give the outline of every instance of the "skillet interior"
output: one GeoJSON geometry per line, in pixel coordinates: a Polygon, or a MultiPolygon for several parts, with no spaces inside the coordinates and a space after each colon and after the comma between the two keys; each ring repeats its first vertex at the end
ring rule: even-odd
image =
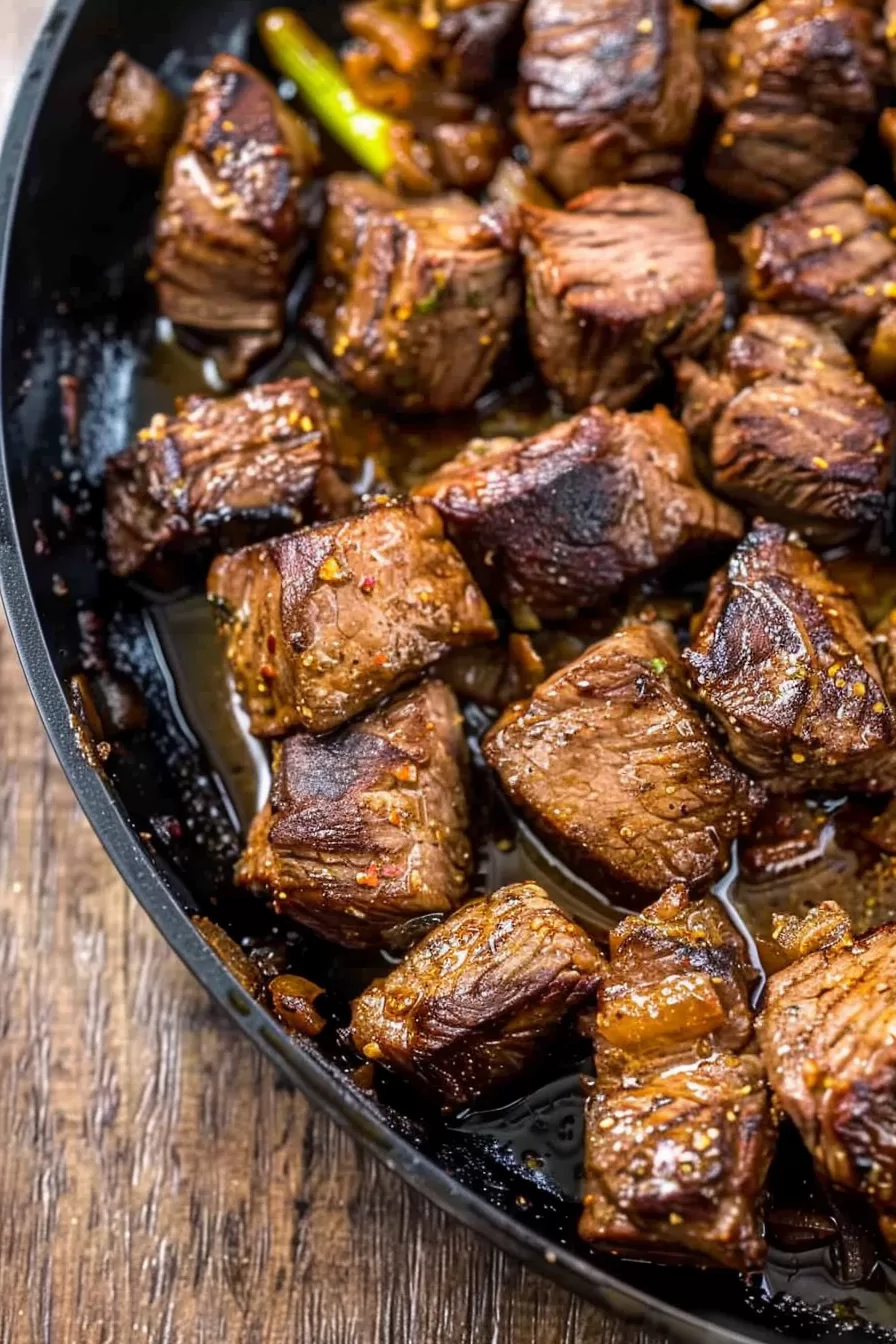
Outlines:
{"type": "MultiPolygon", "coordinates": [[[[97,483],[104,458],[124,447],[157,390],[147,365],[154,329],[150,292],[143,279],[155,183],[121,166],[96,145],[85,107],[89,83],[119,45],[184,90],[215,50],[227,49],[261,59],[251,40],[251,0],[154,0],[152,5],[119,5],[116,0],[62,0],[42,37],[15,113],[0,176],[0,214],[6,212],[7,248],[2,311],[2,399],[6,490],[0,504],[0,567],[11,625],[48,729],[89,817],[126,879],[173,946],[215,996],[293,1080],[422,1190],[473,1226],[574,1288],[618,1310],[667,1325],[691,1339],[745,1337],[770,1340],[779,1332],[826,1339],[849,1327],[870,1338],[896,1318],[888,1292],[838,1289],[801,1274],[799,1292],[849,1295],[858,1308],[820,1311],[781,1296],[772,1303],[733,1276],[613,1261],[588,1253],[575,1238],[575,1167],[580,1145],[581,1106],[577,1086],[540,1094],[549,1124],[541,1131],[530,1103],[512,1115],[449,1130],[400,1091],[387,1104],[370,1102],[348,1078],[353,1066],[334,1031],[312,1045],[292,1041],[238,988],[189,923],[188,915],[204,911],[238,935],[276,942],[268,915],[244,897],[228,899],[229,871],[239,839],[233,809],[215,771],[228,763],[210,758],[194,731],[158,632],[177,624],[179,607],[151,623],[142,594],[114,587],[96,565],[97,483]],[[104,765],[93,756],[70,700],[69,677],[97,652],[96,626],[103,625],[115,662],[138,681],[149,709],[149,728],[118,743],[104,765]],[[83,388],[80,448],[71,443],[64,420],[57,379],[75,373],[83,388]]],[[[321,945],[296,941],[290,948],[293,968],[319,981],[328,974],[321,945]]],[[[324,35],[335,40],[336,9],[314,0],[303,11],[324,35]]],[[[788,1287],[786,1265],[774,1272],[772,1287],[780,1293],[788,1287]]],[[[195,647],[178,644],[181,660],[194,661],[195,647]]]]}

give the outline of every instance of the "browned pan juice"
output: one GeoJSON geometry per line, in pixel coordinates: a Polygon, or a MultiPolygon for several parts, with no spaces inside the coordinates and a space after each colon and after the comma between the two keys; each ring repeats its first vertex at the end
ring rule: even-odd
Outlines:
{"type": "MultiPolygon", "coordinates": [[[[676,1274],[678,1288],[709,1311],[724,1314],[734,1293],[770,1326],[813,1339],[859,1328],[866,1338],[896,1327],[896,1269],[883,1259],[863,1212],[830,1197],[813,1179],[810,1160],[795,1134],[785,1130],[771,1180],[768,1265],[748,1282],[728,1273],[651,1267],[643,1286],[656,1291],[656,1275],[676,1274]]],[[[600,1259],[575,1234],[582,1174],[585,1077],[591,1068],[586,1042],[571,1035],[543,1075],[530,1081],[530,1091],[498,1105],[435,1119],[435,1157],[488,1196],[495,1171],[536,1226],[543,1207],[555,1237],[578,1253],[600,1259]],[[482,1155],[471,1168],[470,1150],[482,1155]]],[[[268,749],[248,734],[245,717],[233,692],[208,603],[196,588],[182,596],[148,601],[145,618],[174,714],[201,741],[236,829],[243,833],[271,784],[268,749]]],[[[861,830],[881,808],[832,799],[809,804],[817,815],[816,842],[808,860],[750,881],[735,849],[730,870],[713,889],[748,942],[760,992],[764,975],[762,953],[774,912],[801,912],[822,899],[835,899],[846,906],[860,929],[896,917],[896,863],[867,845],[861,830]]],[[[485,402],[480,412],[423,424],[386,422],[362,407],[346,404],[343,452],[361,494],[390,477],[408,485],[449,458],[473,435],[532,434],[555,414],[525,380],[507,396],[485,402]]],[[[494,715],[471,703],[465,709],[472,762],[478,849],[475,891],[489,892],[509,883],[533,879],[600,940],[625,912],[558,859],[508,804],[481,759],[479,738],[494,715]]],[[[209,360],[180,346],[165,326],[135,390],[134,424],[144,424],[156,411],[170,411],[175,396],[222,391],[209,360]]],[[[402,954],[398,947],[378,955],[329,950],[324,982],[337,1020],[346,1023],[348,999],[402,954]]],[[[843,556],[833,566],[873,621],[896,597],[896,566],[843,556]]],[[[313,353],[297,345],[252,378],[311,374],[335,400],[341,394],[313,353]]],[[[285,970],[301,940],[284,942],[285,929],[259,907],[253,947],[285,970]]],[[[400,1105],[406,1086],[383,1078],[376,1084],[383,1103],[400,1105]]]]}

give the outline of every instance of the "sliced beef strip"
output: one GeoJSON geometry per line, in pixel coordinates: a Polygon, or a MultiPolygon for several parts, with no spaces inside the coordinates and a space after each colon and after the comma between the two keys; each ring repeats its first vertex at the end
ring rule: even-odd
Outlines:
{"type": "Polygon", "coordinates": [[[317,151],[306,125],[280,99],[271,85],[249,65],[226,53],[217,55],[192,88],[181,136],[167,160],[152,268],[161,312],[171,320],[225,341],[219,365],[225,377],[242,378],[250,361],[282,339],[286,290],[303,235],[304,217],[298,193],[316,167],[317,151]]]}
{"type": "Polygon", "coordinates": [[[875,15],[852,0],[770,0],[753,8],[725,30],[719,65],[723,75],[719,86],[711,86],[722,119],[710,152],[706,170],[708,180],[728,195],[762,206],[779,206],[853,158],[878,106],[878,87],[885,78],[885,56],[875,36],[875,15]]]}
{"type": "Polygon", "coordinates": [[[878,1214],[882,1234],[892,1245],[896,1240],[896,924],[883,925],[853,942],[841,922],[816,920],[809,936],[801,940],[796,929],[785,930],[791,952],[808,951],[770,977],[757,1030],[763,1058],[777,1101],[798,1128],[823,1178],[868,1198],[878,1214]]]}
{"type": "Polygon", "coordinates": [[[94,84],[89,101],[89,109],[102,128],[107,146],[132,166],[157,171],[163,168],[168,152],[179,135],[184,113],[182,104],[150,70],[133,60],[122,51],[117,51],[94,84]]]}
{"type": "Polygon", "coordinates": [[[571,864],[593,878],[608,894],[648,901],[660,894],[670,882],[681,878],[691,887],[704,887],[727,868],[733,837],[748,827],[764,802],[764,791],[746,778],[720,753],[700,715],[687,703],[682,666],[672,632],[666,625],[631,625],[595,645],[540,686],[529,701],[510,708],[484,738],[483,750],[512,802],[520,806],[549,842],[556,844],[571,864]]]}
{"type": "Polygon", "coordinates": [[[300,729],[275,745],[272,797],[252,823],[246,850],[237,867],[238,884],[264,892],[277,911],[344,946],[379,947],[396,927],[421,916],[445,914],[458,905],[465,892],[472,864],[465,785],[466,749],[459,709],[452,691],[441,681],[429,680],[331,734],[319,738],[300,729]]]}
{"type": "Polygon", "coordinates": [[[759,1210],[775,1137],[763,1069],[754,1049],[749,987],[754,975],[743,942],[713,900],[690,902],[683,884],[676,884],[641,915],[628,917],[611,935],[611,961],[600,983],[595,1035],[596,1081],[586,1103],[584,1207],[579,1234],[605,1249],[629,1255],[643,1253],[651,1259],[694,1260],[740,1270],[758,1269],[766,1257],[759,1210]]]}
{"type": "Polygon", "coordinates": [[[702,80],[697,51],[697,12],[674,0],[531,0],[525,10],[526,37],[520,59],[520,84],[517,97],[516,130],[530,151],[533,168],[566,200],[595,186],[650,180],[671,180],[681,172],[683,151],[687,148],[701,100],[702,80]]]}
{"type": "Polygon", "coordinates": [[[850,596],[830,578],[821,561],[781,525],[758,522],[723,570],[715,576],[685,659],[697,693],[725,730],[733,757],[777,792],[799,792],[811,789],[854,788],[869,791],[892,788],[896,721],[884,688],[872,641],[850,596]]]}
{"type": "Polygon", "coordinates": [[[896,305],[896,203],[881,187],[869,186],[855,172],[840,169],[777,211],[757,220],[736,240],[746,264],[745,284],[754,309],[780,311],[808,318],[831,328],[856,352],[860,363],[876,386],[887,388],[896,379],[896,305]]]}
{"type": "Polygon", "coordinates": [[[677,368],[683,400],[682,421],[709,452],[714,487],[775,520],[788,523],[818,542],[833,543],[867,531],[883,517],[892,456],[892,419],[882,399],[862,375],[840,339],[827,329],[785,314],[747,313],[709,371],[686,359],[677,368]]]}
{"type": "Polygon", "coordinates": [[[506,439],[477,441],[414,491],[437,506],[448,531],[487,593],[501,601],[520,628],[531,628],[541,619],[561,619],[603,604],[629,580],[653,573],[688,550],[738,540],[743,530],[738,514],[709,495],[696,478],[687,437],[664,407],[635,415],[594,407],[525,441],[506,439]]]}
{"type": "Polygon", "coordinates": [[[347,721],[422,672],[450,649],[482,642],[496,635],[489,609],[462,559],[445,536],[437,512],[425,503],[385,499],[358,516],[316,526],[218,558],[210,570],[208,593],[218,610],[232,672],[255,735],[272,738],[298,727],[324,733],[347,721]]]}
{"type": "Polygon", "coordinates": [[[445,412],[469,406],[488,384],[497,358],[507,345],[520,302],[520,286],[516,273],[516,236],[505,210],[480,206],[459,192],[410,203],[361,175],[333,174],[327,182],[328,206],[319,253],[319,282],[306,323],[329,354],[339,377],[361,392],[398,409],[445,412]]]}
{"type": "Polygon", "coordinates": [[[487,897],[466,904],[425,937],[385,979],[375,981],[352,1005],[351,1033],[355,1047],[365,1058],[410,1076],[419,1086],[458,1107],[507,1085],[548,1050],[563,1021],[575,1007],[593,997],[604,960],[590,938],[536,884],[528,882],[504,888],[487,897]]]}
{"type": "Polygon", "coordinates": [[[531,349],[544,379],[574,408],[598,401],[615,408],[629,405],[661,375],[664,360],[700,353],[718,332],[724,316],[724,298],[718,279],[714,249],[704,221],[688,198],[659,186],[625,186],[589,191],[561,212],[524,204],[520,209],[527,280],[527,316],[531,349]]]}
{"type": "Polygon", "coordinates": [[[159,414],[138,434],[133,445],[107,461],[105,532],[110,569],[119,576],[135,573],[166,552],[187,552],[204,543],[246,540],[247,531],[286,531],[307,520],[315,502],[323,505],[329,477],[334,477],[329,439],[317,389],[308,379],[288,379],[253,387],[227,399],[193,395],[178,402],[174,416],[159,414]]]}

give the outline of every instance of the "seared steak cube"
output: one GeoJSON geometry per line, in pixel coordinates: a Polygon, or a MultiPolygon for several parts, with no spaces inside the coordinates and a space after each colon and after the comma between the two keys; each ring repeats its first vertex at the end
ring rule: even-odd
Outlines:
{"type": "Polygon", "coordinates": [[[594,995],[604,959],[591,940],[534,882],[510,886],[464,906],[426,936],[386,978],[374,982],[353,1004],[351,1029],[353,1044],[367,1058],[413,1078],[419,1086],[457,1107],[508,1084],[548,1049],[569,1011],[594,995]]]}
{"type": "Polygon", "coordinates": [[[696,478],[686,434],[663,407],[636,416],[596,406],[525,441],[506,439],[477,441],[414,492],[436,504],[449,532],[486,591],[501,600],[519,626],[529,628],[541,618],[560,619],[602,604],[632,578],[653,573],[690,547],[735,541],[743,534],[738,514],[709,495],[696,478]]]}
{"type": "Polygon", "coordinates": [[[715,576],[685,659],[699,696],[724,727],[733,756],[774,791],[799,792],[814,788],[854,787],[870,791],[893,786],[885,782],[896,740],[896,722],[883,685],[872,642],[852,598],[832,580],[819,559],[781,525],[758,522],[726,567],[715,576]]]}
{"type": "Polygon", "coordinates": [[[842,342],[833,332],[795,317],[770,313],[746,315],[710,373],[688,359],[677,370],[684,399],[683,424],[708,447],[715,488],[759,510],[764,516],[793,525],[816,540],[830,543],[869,529],[882,518],[892,453],[892,421],[883,400],[863,377],[842,342]]]}
{"type": "Polygon", "coordinates": [[[280,735],[298,727],[321,733],[337,727],[415,677],[449,650],[493,638],[496,632],[487,605],[455,547],[446,540],[436,511],[422,502],[378,501],[364,514],[310,528],[218,558],[210,571],[208,590],[219,611],[231,669],[249,716],[252,733],[266,737],[280,735]]]}
{"type": "MultiPolygon", "coordinates": [[[[812,950],[769,978],[762,1013],[757,1025],[763,1059],[779,1104],[798,1128],[822,1176],[841,1187],[859,1192],[874,1204],[885,1239],[896,1243],[896,924],[877,928],[853,943],[834,927],[835,937],[823,936],[820,950],[812,950]]],[[[790,930],[791,944],[799,946],[790,930]]]]}
{"type": "Polygon", "coordinates": [[[580,1231],[583,1238],[615,1252],[720,1264],[736,1270],[759,1269],[765,1257],[759,1207],[775,1139],[763,1069],[754,1050],[748,988],[753,975],[743,942],[713,901],[691,902],[679,883],[640,916],[629,916],[611,935],[611,962],[601,981],[595,1035],[596,1082],[586,1104],[585,1195],[580,1231]]]}
{"type": "Polygon", "coordinates": [[[683,670],[673,635],[667,626],[634,624],[595,645],[540,686],[528,702],[511,707],[487,734],[482,748],[512,801],[524,810],[549,842],[556,843],[572,865],[587,872],[609,893],[650,901],[678,878],[691,887],[704,887],[727,868],[732,839],[749,825],[763,803],[764,792],[733,767],[715,745],[704,722],[686,700],[683,670]]]}
{"type": "Polygon", "coordinates": [[[225,339],[226,350],[219,363],[224,376],[239,379],[252,359],[279,343],[283,331],[285,295],[304,229],[298,193],[316,166],[317,153],[307,127],[255,70],[230,54],[218,54],[193,86],[181,135],[168,160],[157,227],[153,270],[161,312],[175,322],[225,339]]]}
{"type": "Polygon", "coordinates": [[[725,193],[759,205],[778,206],[854,157],[864,132],[877,112],[878,84],[883,81],[885,57],[874,36],[875,15],[852,0],[771,0],[754,8],[726,29],[719,62],[722,78],[718,86],[709,86],[723,118],[714,141],[706,169],[708,179],[725,193]]]}
{"type": "Polygon", "coordinates": [[[747,267],[746,286],[755,308],[782,311],[809,318],[832,328],[858,355],[869,376],[878,386],[890,383],[896,373],[896,353],[893,327],[896,292],[896,202],[880,187],[869,187],[857,174],[843,169],[830,175],[787,205],[749,225],[738,241],[747,267]]]}
{"type": "Polygon", "coordinates": [[[612,407],[626,407],[662,373],[663,360],[701,352],[718,332],[724,315],[724,299],[718,280],[714,249],[703,220],[687,197],[660,187],[623,186],[591,191],[560,211],[525,205],[521,209],[528,292],[527,315],[532,352],[544,378],[573,408],[597,401],[612,407]]]}
{"type": "Polygon", "coordinates": [[[101,125],[108,147],[133,167],[161,170],[169,150],[177,138],[183,118],[183,108],[180,102],[151,71],[129,57],[121,50],[113,55],[93,87],[89,102],[90,111],[101,125]]]}
{"type": "Polygon", "coordinates": [[[517,100],[516,129],[530,151],[533,168],[565,199],[596,186],[652,179],[669,180],[679,174],[701,100],[702,80],[697,51],[697,12],[675,0],[542,0],[529,0],[525,14],[526,39],[520,58],[520,87],[517,100]]]}
{"type": "Polygon", "coordinates": [[[328,203],[319,256],[320,283],[306,323],[331,356],[338,375],[357,390],[399,409],[444,412],[469,406],[488,384],[498,355],[506,347],[521,298],[516,268],[514,231],[503,211],[478,206],[473,200],[458,193],[409,202],[362,175],[334,174],[327,183],[328,203]]]}
{"type": "Polygon", "coordinates": [[[465,787],[466,749],[457,701],[445,684],[431,679],[333,733],[319,738],[300,729],[274,746],[274,781],[270,801],[254,820],[236,875],[239,884],[265,892],[276,909],[333,941],[348,946],[381,947],[389,932],[412,918],[449,912],[463,897],[472,866],[465,787]]]}
{"type": "Polygon", "coordinates": [[[317,390],[308,379],[285,379],[278,382],[252,387],[228,399],[192,396],[178,402],[174,416],[155,415],[149,426],[138,433],[135,444],[107,461],[105,531],[110,568],[116,575],[129,575],[167,551],[188,551],[203,542],[223,540],[251,529],[287,530],[306,520],[322,476],[332,473],[330,448],[317,390]]]}

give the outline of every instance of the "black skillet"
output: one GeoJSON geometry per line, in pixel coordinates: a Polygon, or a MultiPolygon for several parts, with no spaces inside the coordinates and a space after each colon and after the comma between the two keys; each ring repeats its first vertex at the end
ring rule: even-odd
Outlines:
{"type": "MultiPolygon", "coordinates": [[[[118,46],[165,74],[182,92],[216,50],[229,49],[256,59],[253,0],[58,0],[23,78],[0,163],[0,292],[3,473],[0,485],[0,580],[13,637],[49,736],[86,813],[122,875],[169,943],[226,1011],[293,1083],[417,1189],[475,1230],[568,1287],[620,1313],[694,1341],[834,1337],[846,1329],[864,1339],[883,1336],[896,1315],[882,1268],[870,1283],[847,1287],[829,1276],[823,1258],[779,1257],[765,1281],[614,1260],[589,1253],[575,1238],[575,1186],[581,1142],[581,1098],[577,1082],[553,1083],[504,1111],[448,1126],[400,1090],[374,1101],[349,1077],[355,1065],[333,1028],[313,1043],[295,1042],[242,989],[191,923],[199,911],[315,979],[348,991],[353,968],[328,966],[326,948],[300,939],[285,943],[264,912],[229,896],[228,872],[238,841],[234,812],[218,777],[227,770],[200,742],[177,682],[184,669],[193,694],[208,683],[196,644],[178,645],[181,669],[171,669],[165,642],[186,607],[114,588],[98,562],[96,485],[105,456],[123,447],[157,392],[157,365],[147,370],[153,331],[151,293],[143,278],[155,183],[125,168],[98,148],[85,108],[91,81],[118,46]],[[106,759],[98,757],[70,679],[81,668],[99,675],[110,660],[139,686],[149,719],[145,728],[115,740],[106,759]],[[59,376],[80,379],[81,431],[66,418],[59,376]]],[[[323,35],[335,41],[336,6],[312,0],[302,10],[323,35]]]]}

